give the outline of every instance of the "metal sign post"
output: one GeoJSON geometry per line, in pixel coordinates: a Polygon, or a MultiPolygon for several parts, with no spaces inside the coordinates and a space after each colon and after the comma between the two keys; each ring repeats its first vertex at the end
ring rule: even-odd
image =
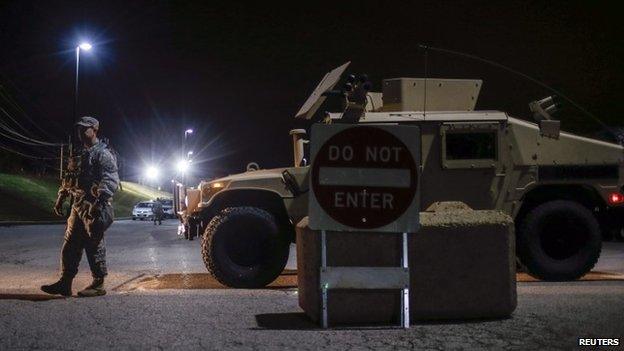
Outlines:
{"type": "Polygon", "coordinates": [[[401,267],[333,267],[327,266],[327,245],[326,230],[321,230],[321,267],[320,276],[322,323],[322,328],[328,328],[328,290],[333,289],[401,289],[401,296],[400,327],[405,328],[409,328],[410,323],[409,316],[409,282],[408,249],[407,233],[402,233],[402,250],[401,267]]]}
{"type": "Polygon", "coordinates": [[[417,231],[419,224],[418,184],[420,133],[419,127],[403,126],[314,125],[312,132],[312,157],[310,209],[310,229],[321,230],[321,258],[320,277],[322,328],[328,328],[328,292],[332,289],[401,289],[400,325],[405,328],[409,327],[409,293],[408,234],[417,231]],[[345,231],[387,232],[402,235],[401,267],[350,267],[330,266],[327,262],[327,235],[338,235],[345,231]]]}
{"type": "Polygon", "coordinates": [[[410,323],[409,319],[410,315],[409,310],[409,278],[408,255],[408,242],[407,233],[402,233],[402,252],[403,250],[402,259],[402,268],[406,271],[407,275],[407,283],[402,290],[402,297],[401,301],[402,313],[401,323],[404,328],[409,328],[410,323]]]}

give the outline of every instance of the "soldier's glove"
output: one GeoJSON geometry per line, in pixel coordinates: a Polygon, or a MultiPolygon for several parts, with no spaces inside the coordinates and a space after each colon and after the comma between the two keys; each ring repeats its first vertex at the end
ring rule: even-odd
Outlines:
{"type": "Polygon", "coordinates": [[[106,208],[110,197],[102,194],[89,206],[87,218],[85,222],[88,235],[92,238],[97,239],[101,238],[104,232],[113,222],[113,217],[112,208],[106,208]]]}

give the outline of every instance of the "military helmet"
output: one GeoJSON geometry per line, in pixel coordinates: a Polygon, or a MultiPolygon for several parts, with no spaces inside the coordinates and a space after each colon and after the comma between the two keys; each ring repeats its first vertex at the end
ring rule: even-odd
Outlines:
{"type": "Polygon", "coordinates": [[[76,126],[90,127],[96,130],[100,129],[99,128],[99,121],[96,119],[92,117],[88,116],[83,116],[75,123],[75,127],[76,126]]]}

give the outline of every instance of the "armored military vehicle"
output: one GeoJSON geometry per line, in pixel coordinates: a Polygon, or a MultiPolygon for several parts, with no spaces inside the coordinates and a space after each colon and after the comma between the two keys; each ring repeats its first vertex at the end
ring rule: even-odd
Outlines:
{"type": "MultiPolygon", "coordinates": [[[[480,80],[400,78],[383,80],[381,93],[369,92],[370,85],[365,77],[344,76],[348,62],[326,75],[295,117],[327,123],[392,124],[416,124],[420,126],[421,152],[420,203],[422,210],[439,201],[461,201],[475,209],[495,209],[503,211],[515,219],[518,263],[530,274],[539,279],[555,281],[574,280],[591,270],[601,253],[601,233],[622,228],[624,205],[624,150],[622,146],[559,131],[559,122],[550,117],[556,105],[551,97],[529,104],[535,116],[535,123],[515,118],[502,111],[474,111],[482,84],[480,80]],[[338,106],[336,111],[327,110],[329,105],[338,106]]],[[[180,212],[188,235],[202,235],[202,255],[207,268],[223,284],[233,287],[262,287],[271,282],[281,273],[288,259],[290,243],[294,241],[294,225],[307,214],[308,170],[304,156],[305,130],[293,130],[294,163],[292,167],[262,170],[251,169],[246,172],[199,184],[198,188],[187,190],[185,208],[180,212]]]]}

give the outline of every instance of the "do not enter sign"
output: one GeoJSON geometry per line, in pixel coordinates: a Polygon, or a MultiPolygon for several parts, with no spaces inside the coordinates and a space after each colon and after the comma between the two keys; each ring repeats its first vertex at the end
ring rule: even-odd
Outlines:
{"type": "Polygon", "coordinates": [[[314,229],[337,230],[371,230],[399,232],[412,232],[418,229],[418,174],[420,137],[419,128],[414,126],[363,126],[341,125],[314,125],[312,132],[312,154],[313,160],[310,177],[312,192],[310,199],[310,227],[314,229]]]}

